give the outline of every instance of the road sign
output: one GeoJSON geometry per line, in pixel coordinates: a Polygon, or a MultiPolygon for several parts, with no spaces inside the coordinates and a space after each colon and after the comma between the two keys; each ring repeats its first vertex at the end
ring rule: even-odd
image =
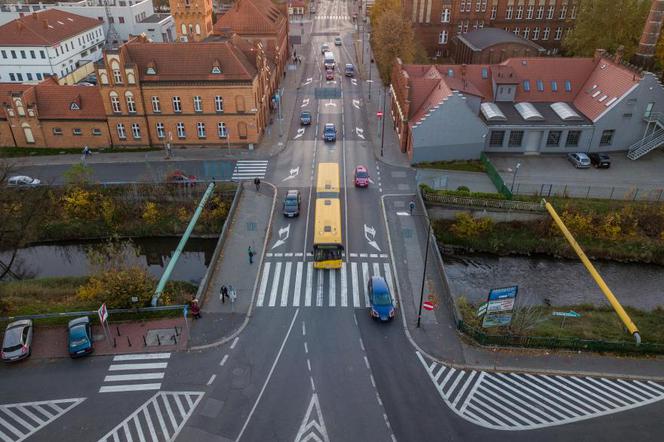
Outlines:
{"type": "Polygon", "coordinates": [[[422,305],[423,309],[430,311],[432,311],[434,308],[434,304],[430,301],[425,301],[422,305]]]}
{"type": "Polygon", "coordinates": [[[486,304],[486,312],[483,321],[483,327],[486,328],[496,326],[505,326],[510,324],[512,316],[512,312],[518,291],[518,286],[512,286],[503,288],[491,289],[486,304]]]}
{"type": "Polygon", "coordinates": [[[188,305],[185,305],[183,309],[183,314],[185,319],[186,319],[188,315],[188,311],[189,309],[188,305]]]}
{"type": "Polygon", "coordinates": [[[552,312],[552,316],[565,317],[578,318],[582,316],[582,315],[578,313],[573,311],[568,311],[570,312],[552,312]]]}
{"type": "Polygon", "coordinates": [[[487,302],[483,302],[478,308],[476,315],[477,317],[481,317],[482,315],[486,314],[487,310],[487,306],[488,304],[487,302]]]}
{"type": "Polygon", "coordinates": [[[98,310],[98,314],[100,321],[102,325],[105,323],[108,318],[108,313],[105,302],[104,302],[98,310]]]}
{"type": "Polygon", "coordinates": [[[512,313],[510,312],[508,313],[502,312],[500,313],[487,314],[484,319],[483,323],[483,327],[486,328],[496,326],[506,326],[510,324],[512,317],[512,313]]]}
{"type": "Polygon", "coordinates": [[[381,111],[377,111],[376,114],[378,118],[381,118],[383,116],[383,112],[381,111]]]}

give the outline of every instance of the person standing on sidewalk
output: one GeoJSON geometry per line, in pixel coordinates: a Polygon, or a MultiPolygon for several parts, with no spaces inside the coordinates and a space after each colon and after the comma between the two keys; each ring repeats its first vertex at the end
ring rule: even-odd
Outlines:
{"type": "Polygon", "coordinates": [[[225,301],[228,296],[228,290],[226,286],[224,285],[222,285],[220,289],[221,300],[223,304],[225,301]]]}
{"type": "Polygon", "coordinates": [[[249,264],[253,264],[254,251],[252,249],[250,245],[248,248],[248,250],[249,264]]]}
{"type": "Polygon", "coordinates": [[[415,208],[415,204],[414,201],[411,200],[409,204],[410,213],[411,217],[415,208]]]}
{"type": "Polygon", "coordinates": [[[254,183],[256,187],[256,188],[257,193],[260,189],[260,185],[261,183],[260,178],[256,177],[255,179],[254,177],[254,183]]]}
{"type": "Polygon", "coordinates": [[[201,317],[200,310],[200,306],[197,299],[196,299],[195,295],[192,295],[191,304],[190,302],[192,315],[194,319],[200,319],[201,317]]]}

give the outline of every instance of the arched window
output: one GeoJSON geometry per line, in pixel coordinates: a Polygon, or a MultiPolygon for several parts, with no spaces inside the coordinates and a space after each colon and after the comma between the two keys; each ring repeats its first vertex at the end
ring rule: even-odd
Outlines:
{"type": "Polygon", "coordinates": [[[100,83],[103,84],[108,84],[108,77],[106,72],[104,71],[99,71],[100,83]]]}
{"type": "Polygon", "coordinates": [[[116,83],[122,83],[122,77],[120,67],[117,61],[113,61],[111,66],[112,68],[113,76],[115,84],[116,83]]]}
{"type": "Polygon", "coordinates": [[[17,110],[17,112],[19,116],[23,116],[25,115],[25,111],[21,100],[22,99],[18,98],[16,100],[15,98],[15,103],[17,110]]]}
{"type": "Polygon", "coordinates": [[[196,24],[195,26],[196,34],[199,35],[201,34],[201,31],[200,24],[196,24]]]}
{"type": "Polygon", "coordinates": [[[112,90],[109,94],[112,108],[112,111],[116,113],[120,113],[121,111],[120,102],[119,97],[117,93],[113,91],[112,90]]]}
{"type": "Polygon", "coordinates": [[[186,24],[183,23],[181,26],[181,33],[184,35],[188,34],[187,33],[187,29],[186,24]]]}
{"type": "Polygon", "coordinates": [[[28,123],[23,123],[22,126],[24,132],[25,138],[27,143],[31,144],[35,143],[35,139],[34,138],[33,133],[28,123]]]}
{"type": "Polygon", "coordinates": [[[132,92],[128,91],[124,93],[126,94],[125,95],[127,106],[128,112],[133,113],[137,112],[136,111],[136,105],[134,97],[132,92]]]}
{"type": "Polygon", "coordinates": [[[128,72],[126,73],[127,77],[127,82],[130,84],[135,84],[135,77],[133,72],[128,72]]]}

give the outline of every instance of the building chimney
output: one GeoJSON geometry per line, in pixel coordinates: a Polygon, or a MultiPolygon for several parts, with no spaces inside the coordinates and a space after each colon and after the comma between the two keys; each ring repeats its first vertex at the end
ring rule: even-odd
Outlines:
{"type": "Polygon", "coordinates": [[[651,9],[645,24],[638,49],[634,57],[634,63],[647,69],[652,67],[657,44],[664,19],[664,0],[652,0],[651,9]]]}
{"type": "Polygon", "coordinates": [[[606,51],[607,50],[601,49],[596,49],[594,55],[594,61],[596,62],[600,61],[603,56],[605,55],[606,51]]]}
{"type": "Polygon", "coordinates": [[[625,46],[621,45],[616,49],[616,52],[614,57],[614,61],[616,64],[620,64],[622,61],[624,54],[624,47],[625,46]]]}

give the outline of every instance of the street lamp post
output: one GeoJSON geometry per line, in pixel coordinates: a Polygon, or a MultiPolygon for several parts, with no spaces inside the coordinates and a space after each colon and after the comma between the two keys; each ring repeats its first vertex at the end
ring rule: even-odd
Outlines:
{"type": "Polygon", "coordinates": [[[382,123],[381,136],[381,157],[383,157],[384,149],[384,135],[385,117],[386,119],[385,110],[385,106],[387,98],[387,86],[383,95],[383,104],[382,115],[381,119],[382,119],[381,125],[382,123]]]}
{"type": "Polygon", "coordinates": [[[427,232],[427,239],[424,264],[422,279],[419,306],[417,322],[417,328],[420,328],[423,300],[424,289],[427,265],[431,233],[431,222],[429,218],[424,215],[427,221],[428,225],[427,232]]]}
{"type": "Polygon", "coordinates": [[[515,183],[516,178],[518,171],[521,166],[521,163],[517,163],[513,174],[513,178],[510,189],[510,192],[513,192],[513,190],[515,183]]]}

